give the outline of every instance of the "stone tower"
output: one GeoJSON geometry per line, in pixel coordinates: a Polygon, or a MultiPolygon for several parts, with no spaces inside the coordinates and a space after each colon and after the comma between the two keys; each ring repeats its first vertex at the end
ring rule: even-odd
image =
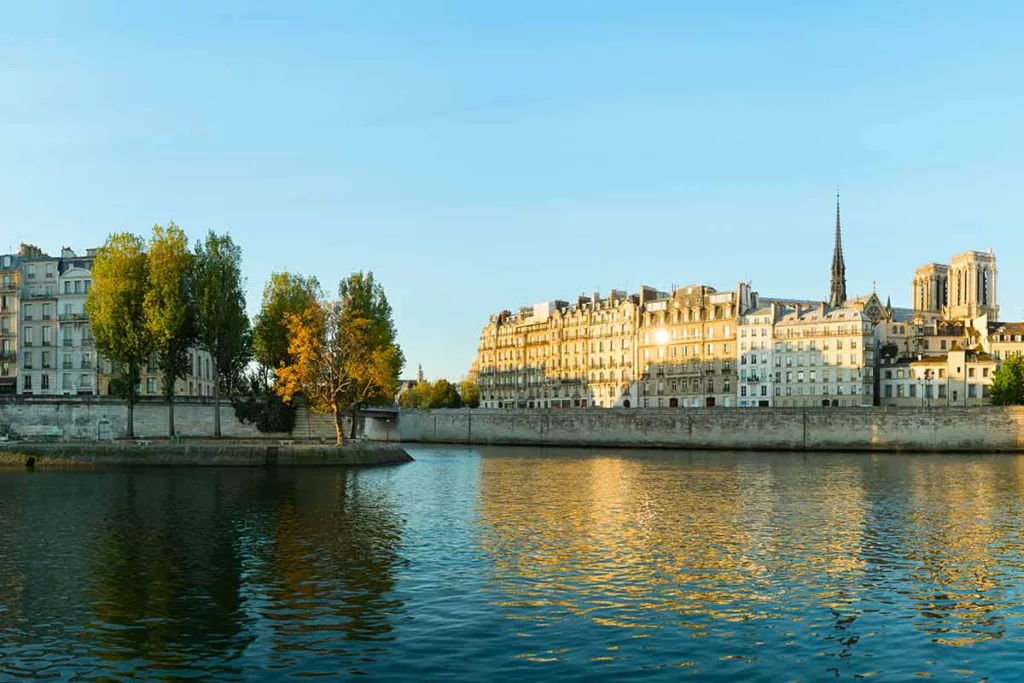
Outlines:
{"type": "Polygon", "coordinates": [[[845,271],[845,266],[842,249],[839,194],[837,189],[835,240],[834,252],[831,270],[831,285],[829,302],[830,306],[837,307],[842,306],[847,299],[845,271]]]}

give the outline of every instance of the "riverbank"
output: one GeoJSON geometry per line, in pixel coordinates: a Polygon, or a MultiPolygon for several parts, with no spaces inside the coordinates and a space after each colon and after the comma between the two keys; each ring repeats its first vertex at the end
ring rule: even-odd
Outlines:
{"type": "Polygon", "coordinates": [[[289,467],[330,466],[374,466],[400,464],[414,460],[399,444],[361,443],[339,447],[323,445],[273,444],[254,442],[217,443],[213,442],[180,443],[156,442],[151,443],[83,442],[46,443],[9,442],[0,444],[0,467],[70,467],[74,468],[129,467],[289,467]]]}
{"type": "Polygon", "coordinates": [[[898,408],[774,408],[494,410],[481,409],[401,411],[396,425],[386,433],[370,419],[366,423],[367,438],[412,443],[430,443],[647,448],[718,450],[924,452],[1024,452],[1024,407],[986,407],[898,408]]]}

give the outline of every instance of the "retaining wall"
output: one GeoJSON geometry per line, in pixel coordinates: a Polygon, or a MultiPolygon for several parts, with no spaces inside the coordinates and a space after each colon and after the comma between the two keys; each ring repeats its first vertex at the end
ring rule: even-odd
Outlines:
{"type": "MultiPolygon", "coordinates": [[[[82,399],[72,398],[50,399],[38,398],[30,399],[0,400],[0,433],[23,439],[79,440],[123,438],[127,431],[127,406],[122,402],[111,399],[82,399]]],[[[213,437],[215,405],[211,403],[175,403],[175,427],[183,437],[213,437]]],[[[166,437],[168,430],[168,408],[165,403],[146,402],[135,405],[134,413],[134,430],[137,437],[166,437]]],[[[233,438],[249,438],[273,436],[259,433],[254,424],[243,424],[236,418],[234,409],[230,403],[222,402],[220,412],[222,436],[233,438]]]]}
{"type": "Polygon", "coordinates": [[[655,409],[514,410],[459,410],[401,411],[396,424],[368,419],[365,433],[370,439],[393,440],[404,442],[487,444],[519,444],[568,446],[660,447],[686,449],[743,449],[823,451],[834,450],[1024,452],[1024,408],[979,407],[975,408],[820,408],[798,409],[773,408],[655,409]]]}

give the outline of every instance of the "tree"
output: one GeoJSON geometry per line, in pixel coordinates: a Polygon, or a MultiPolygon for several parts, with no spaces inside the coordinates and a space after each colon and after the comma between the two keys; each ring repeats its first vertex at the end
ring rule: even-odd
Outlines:
{"type": "Polygon", "coordinates": [[[479,387],[476,382],[468,379],[460,382],[460,392],[463,405],[469,408],[478,408],[480,403],[481,396],[479,387]]]}
{"type": "Polygon", "coordinates": [[[92,268],[92,283],[85,305],[97,350],[121,369],[111,383],[113,391],[127,402],[127,436],[134,437],[134,412],[141,367],[153,349],[153,338],[147,322],[144,302],[149,288],[148,261],[142,238],[128,233],[111,234],[98,252],[92,268]]]}
{"type": "Polygon", "coordinates": [[[399,407],[405,409],[425,409],[429,407],[432,384],[428,381],[424,381],[416,383],[404,392],[399,395],[398,400],[399,407]]]}
{"type": "Polygon", "coordinates": [[[188,350],[194,341],[189,280],[193,255],[189,252],[187,236],[171,221],[166,229],[155,224],[149,244],[148,259],[149,284],[144,301],[146,324],[152,340],[162,378],[163,391],[169,409],[168,436],[174,437],[174,387],[177,379],[185,377],[189,370],[188,350]]]}
{"type": "Polygon", "coordinates": [[[354,428],[356,412],[360,406],[369,403],[389,403],[394,396],[404,357],[396,341],[391,308],[381,286],[374,281],[373,274],[358,272],[339,284],[339,299],[335,301],[318,301],[301,314],[286,314],[291,363],[276,370],[275,389],[287,403],[299,392],[305,396],[312,411],[324,413],[333,412],[338,446],[343,444],[342,420],[346,413],[351,414],[354,428]]]}
{"type": "Polygon", "coordinates": [[[230,396],[240,380],[251,355],[251,331],[245,309],[241,271],[241,251],[228,235],[217,235],[211,231],[203,242],[196,245],[193,266],[192,280],[194,293],[196,338],[212,357],[215,405],[215,437],[221,437],[220,412],[220,398],[222,386],[230,396]]]}
{"type": "Polygon", "coordinates": [[[1014,355],[1004,360],[1000,366],[993,375],[990,391],[991,402],[995,405],[1019,405],[1024,404],[1024,356],[1014,355]]]}
{"type": "Polygon", "coordinates": [[[319,283],[315,277],[305,277],[285,271],[272,274],[264,288],[261,310],[255,319],[253,330],[253,346],[254,358],[266,369],[272,372],[278,368],[291,363],[292,359],[288,352],[288,333],[286,321],[286,314],[301,314],[322,297],[319,283]]]}
{"type": "Polygon", "coordinates": [[[446,379],[440,379],[434,383],[430,391],[430,397],[428,407],[432,409],[439,408],[457,408],[461,406],[461,399],[455,386],[446,379]]]}

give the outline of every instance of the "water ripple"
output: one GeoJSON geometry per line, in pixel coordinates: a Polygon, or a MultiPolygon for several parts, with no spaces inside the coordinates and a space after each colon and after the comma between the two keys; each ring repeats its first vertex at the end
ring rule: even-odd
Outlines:
{"type": "Polygon", "coordinates": [[[1024,667],[1024,545],[1020,521],[1024,506],[1024,459],[1018,457],[821,455],[562,451],[494,448],[416,451],[414,465],[376,470],[224,470],[137,472],[0,472],[0,680],[197,680],[252,681],[370,675],[383,680],[598,678],[733,680],[1008,680],[1024,667]]]}

